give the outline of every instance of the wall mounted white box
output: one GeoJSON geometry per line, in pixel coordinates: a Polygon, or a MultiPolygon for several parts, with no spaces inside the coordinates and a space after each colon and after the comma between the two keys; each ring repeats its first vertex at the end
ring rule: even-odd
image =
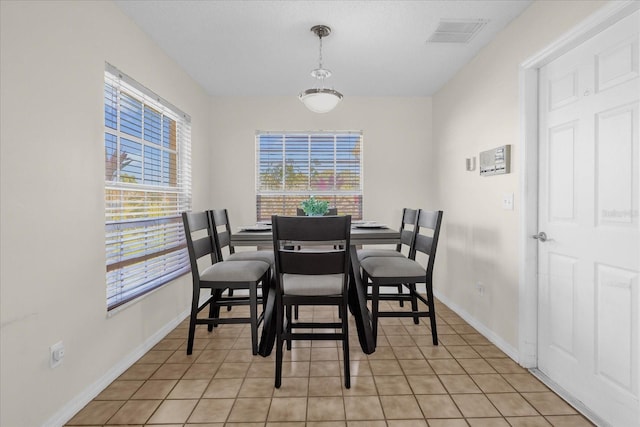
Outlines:
{"type": "Polygon", "coordinates": [[[50,368],[54,368],[61,364],[65,354],[65,350],[63,342],[59,341],[50,347],[50,368]]]}
{"type": "Polygon", "coordinates": [[[493,149],[481,152],[479,156],[480,160],[480,176],[490,176],[510,173],[510,163],[511,159],[510,152],[510,145],[505,145],[493,149]]]}

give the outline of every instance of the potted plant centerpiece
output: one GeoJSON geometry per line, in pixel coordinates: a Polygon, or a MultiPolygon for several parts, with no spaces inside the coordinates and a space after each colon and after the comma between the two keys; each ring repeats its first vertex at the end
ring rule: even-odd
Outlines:
{"type": "Polygon", "coordinates": [[[328,211],[329,207],[329,202],[321,200],[317,200],[313,195],[310,198],[302,202],[301,205],[303,210],[307,216],[321,216],[325,215],[328,211]]]}

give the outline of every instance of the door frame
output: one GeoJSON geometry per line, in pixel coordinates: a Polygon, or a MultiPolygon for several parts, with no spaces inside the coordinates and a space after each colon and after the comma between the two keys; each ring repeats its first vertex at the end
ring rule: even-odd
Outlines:
{"type": "Polygon", "coordinates": [[[538,368],[538,312],[537,241],[530,237],[537,233],[538,216],[538,77],[540,68],[582,43],[623,18],[640,9],[640,2],[632,0],[610,2],[546,47],[523,62],[519,68],[519,109],[520,125],[519,133],[520,153],[519,166],[522,172],[519,179],[519,187],[522,203],[519,221],[519,339],[518,348],[520,365],[526,368],[538,368]]]}

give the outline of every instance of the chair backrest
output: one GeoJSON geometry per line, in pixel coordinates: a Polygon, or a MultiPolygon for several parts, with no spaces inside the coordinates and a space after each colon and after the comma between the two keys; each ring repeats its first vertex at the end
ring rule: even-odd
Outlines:
{"type": "Polygon", "coordinates": [[[409,208],[404,208],[403,211],[401,224],[399,229],[401,236],[400,243],[396,246],[396,250],[401,253],[403,245],[407,247],[410,254],[414,239],[415,235],[416,224],[418,216],[418,210],[409,208]],[[407,225],[411,226],[411,230],[406,228],[407,225]]]}
{"type": "Polygon", "coordinates": [[[429,256],[427,267],[427,277],[431,277],[433,270],[441,225],[443,215],[443,211],[427,211],[420,209],[418,215],[415,238],[413,248],[413,255],[414,259],[417,252],[423,253],[429,256]]]}
{"type": "Polygon", "coordinates": [[[217,259],[217,255],[212,234],[212,230],[209,213],[205,211],[201,212],[182,212],[183,223],[192,272],[195,281],[199,276],[198,260],[209,254],[211,263],[215,263],[217,259]]]}
{"type": "Polygon", "coordinates": [[[214,243],[216,247],[217,256],[219,261],[223,261],[224,257],[222,251],[227,246],[230,255],[236,252],[230,242],[231,236],[231,228],[227,209],[218,209],[216,210],[211,210],[210,214],[212,221],[212,226],[214,243]]]}
{"type": "Polygon", "coordinates": [[[351,222],[351,216],[309,217],[294,217],[273,215],[272,224],[276,274],[298,274],[311,275],[334,274],[345,274],[345,285],[349,270],[349,253],[351,222]]]}
{"type": "MultiPolygon", "coordinates": [[[[334,216],[338,215],[338,209],[336,208],[328,208],[328,210],[325,216],[334,216]]],[[[299,216],[306,216],[306,214],[302,208],[297,208],[296,211],[296,215],[299,216]]]]}

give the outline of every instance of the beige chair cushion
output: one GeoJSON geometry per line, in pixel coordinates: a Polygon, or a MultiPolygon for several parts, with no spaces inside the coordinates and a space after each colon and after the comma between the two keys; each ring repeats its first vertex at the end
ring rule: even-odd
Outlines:
{"type": "Polygon", "coordinates": [[[395,250],[389,249],[362,249],[357,251],[357,255],[359,260],[361,261],[369,257],[405,257],[403,254],[395,250]]]}
{"type": "Polygon", "coordinates": [[[265,251],[240,251],[229,255],[225,257],[225,261],[238,261],[253,260],[257,260],[265,262],[269,264],[274,264],[274,255],[273,251],[263,250],[265,251]]]}
{"type": "Polygon", "coordinates": [[[283,274],[282,281],[284,295],[313,296],[342,295],[344,274],[315,275],[283,274]]]}
{"type": "Polygon", "coordinates": [[[200,281],[227,282],[254,282],[259,280],[266,272],[270,268],[269,264],[262,261],[232,261],[234,262],[222,261],[208,267],[200,274],[200,281]]]}
{"type": "Polygon", "coordinates": [[[426,271],[424,267],[417,262],[403,257],[370,257],[365,259],[361,262],[361,266],[370,277],[388,278],[395,277],[401,278],[406,277],[411,277],[426,276],[426,271]]]}

